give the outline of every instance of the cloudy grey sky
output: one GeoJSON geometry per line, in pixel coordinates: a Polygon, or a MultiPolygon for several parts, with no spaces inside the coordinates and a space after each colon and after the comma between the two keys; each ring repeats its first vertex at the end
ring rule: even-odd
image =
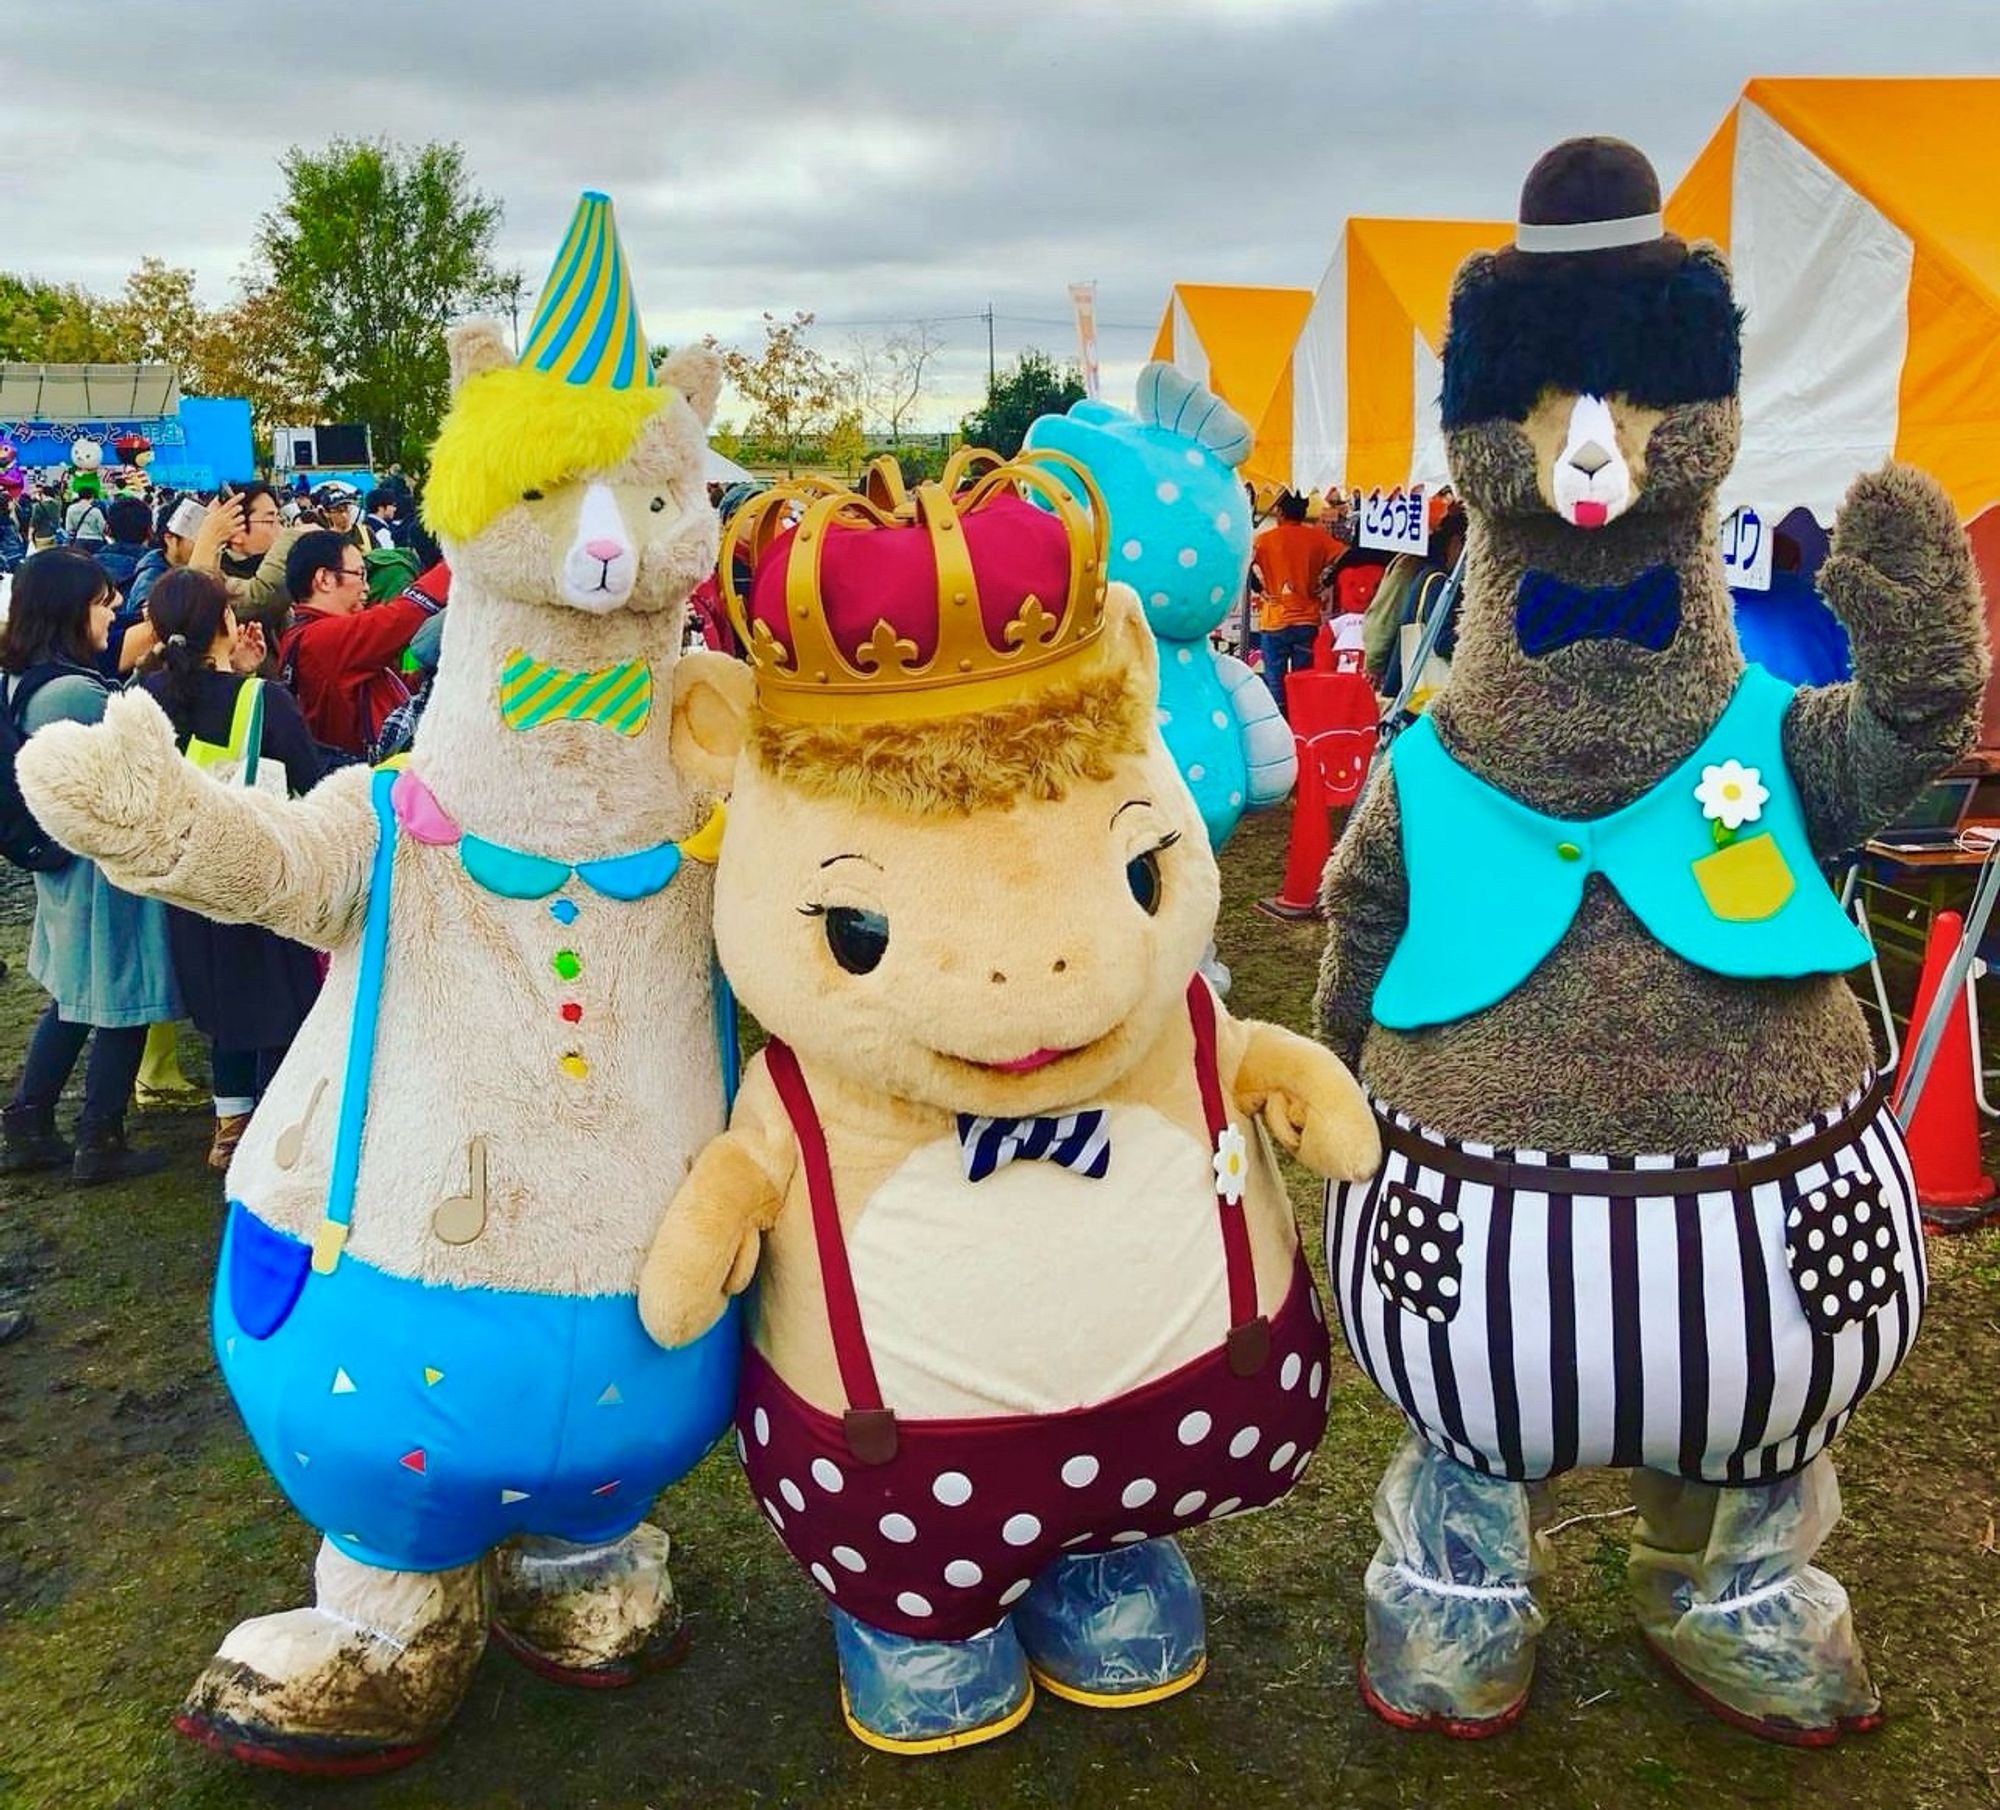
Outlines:
{"type": "MultiPolygon", "coordinates": [[[[612,193],[652,334],[753,340],[759,310],[815,309],[824,350],[916,317],[963,317],[994,305],[1002,362],[1024,343],[1070,354],[1067,283],[1097,280],[1107,396],[1126,395],[1173,281],[1315,284],[1347,214],[1507,217],[1534,155],[1576,131],[1615,131],[1643,145],[1672,185],[1753,74],[2000,74],[2000,0],[817,0],[343,0],[335,7],[97,0],[87,7],[36,0],[9,13],[4,57],[10,106],[0,141],[0,266],[109,290],[147,252],[194,267],[206,297],[225,299],[288,145],[337,135],[459,139],[482,186],[506,204],[500,252],[539,285],[580,187],[612,193]]],[[[984,385],[985,324],[956,318],[930,418],[952,418],[984,385]]]]}

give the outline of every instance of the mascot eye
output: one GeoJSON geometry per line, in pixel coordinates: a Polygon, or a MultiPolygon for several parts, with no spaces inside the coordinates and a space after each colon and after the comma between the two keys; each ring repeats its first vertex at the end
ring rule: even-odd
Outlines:
{"type": "Polygon", "coordinates": [[[1134,858],[1126,865],[1126,878],[1133,898],[1148,915],[1157,915],[1161,901],[1163,883],[1158,856],[1180,839],[1177,832],[1166,837],[1157,847],[1134,858]]]}
{"type": "Polygon", "coordinates": [[[889,925],[886,915],[858,908],[809,906],[802,908],[807,914],[821,917],[829,949],[839,966],[850,974],[865,975],[878,967],[888,949],[889,925]]]}
{"type": "Polygon", "coordinates": [[[533,488],[522,491],[521,501],[528,502],[542,500],[543,492],[533,488]]]}
{"type": "Polygon", "coordinates": [[[666,499],[662,497],[654,497],[650,503],[650,510],[654,513],[659,513],[663,511],[666,505],[666,499]]]}

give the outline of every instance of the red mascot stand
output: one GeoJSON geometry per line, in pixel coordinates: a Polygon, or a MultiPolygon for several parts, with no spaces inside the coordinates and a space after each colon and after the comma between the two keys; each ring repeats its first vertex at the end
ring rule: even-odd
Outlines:
{"type": "Polygon", "coordinates": [[[1317,917],[1320,879],[1332,844],[1331,812],[1352,806],[1358,796],[1379,740],[1378,703],[1369,681],[1359,671],[1316,669],[1289,674],[1286,684],[1288,711],[1299,762],[1285,877],[1279,894],[1256,905],[1264,914],[1290,922],[1317,917]]]}

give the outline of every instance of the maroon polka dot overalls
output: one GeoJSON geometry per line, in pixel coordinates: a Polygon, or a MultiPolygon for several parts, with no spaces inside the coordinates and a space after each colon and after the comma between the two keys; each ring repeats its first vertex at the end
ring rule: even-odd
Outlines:
{"type": "MultiPolygon", "coordinates": [[[[1203,1355],[1117,1398],[1054,1414],[903,1420],[882,1400],[857,1304],[822,1127],[795,1056],[775,1040],[765,1054],[803,1158],[834,1350],[847,1409],[835,1416],[801,1399],[754,1348],[747,1351],[737,1413],[739,1447],[751,1486],[794,1559],[839,1607],[871,1626],[918,1639],[963,1640],[996,1625],[1047,1565],[1064,1556],[1140,1542],[1275,1502],[1302,1475],[1325,1428],[1329,1338],[1302,1250],[1283,1304],[1272,1318],[1258,1314],[1252,1253],[1242,1205],[1216,1196],[1231,1321],[1225,1340],[1203,1355]]],[[[1212,1143],[1229,1123],[1217,1069],[1215,1001],[1198,977],[1188,991],[1200,1092],[1212,1143]]]]}

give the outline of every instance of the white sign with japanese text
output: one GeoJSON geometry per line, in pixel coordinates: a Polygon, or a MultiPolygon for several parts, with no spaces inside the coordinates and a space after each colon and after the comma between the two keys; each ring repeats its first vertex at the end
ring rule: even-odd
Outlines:
{"type": "Polygon", "coordinates": [[[1774,527],[1754,509],[1746,505],[1738,508],[1721,523],[1720,537],[1727,582],[1732,588],[1766,592],[1771,588],[1774,527]]]}
{"type": "Polygon", "coordinates": [[[1429,532],[1425,488],[1419,484],[1406,490],[1376,491],[1354,497],[1352,518],[1360,547],[1393,553],[1424,554],[1428,548],[1429,532]]]}

